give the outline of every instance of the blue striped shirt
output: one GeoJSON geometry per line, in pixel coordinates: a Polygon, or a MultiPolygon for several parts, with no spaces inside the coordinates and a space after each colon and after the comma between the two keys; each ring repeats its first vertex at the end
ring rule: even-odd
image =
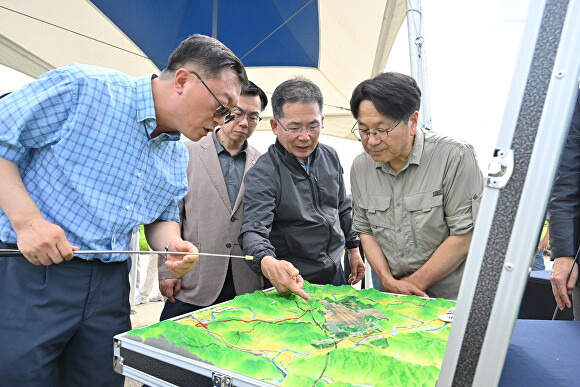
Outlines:
{"type": "MultiPolygon", "coordinates": [[[[149,224],[157,219],[179,221],[178,204],[187,191],[186,173],[188,154],[178,132],[162,134],[153,139],[149,136],[157,126],[152,93],[151,75],[136,78],[111,70],[85,65],[75,64],[48,72],[32,83],[0,100],[0,156],[19,165],[21,175],[26,187],[45,219],[62,227],[69,241],[83,250],[125,250],[129,248],[132,229],[141,224],[149,224]]],[[[0,242],[16,243],[16,235],[5,213],[0,208],[0,242]]],[[[92,256],[106,262],[126,260],[127,255],[108,256],[92,256]]]]}

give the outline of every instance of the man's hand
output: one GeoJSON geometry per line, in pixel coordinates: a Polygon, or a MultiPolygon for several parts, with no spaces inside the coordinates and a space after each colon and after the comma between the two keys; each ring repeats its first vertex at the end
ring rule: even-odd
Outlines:
{"type": "Polygon", "coordinates": [[[63,229],[57,225],[49,222],[42,217],[37,217],[21,223],[15,230],[17,237],[17,244],[19,249],[30,263],[37,265],[47,265],[58,264],[66,260],[71,260],[73,257],[73,252],[80,248],[72,245],[67,239],[63,229]]]}
{"type": "Polygon", "coordinates": [[[365,274],[365,265],[362,259],[358,247],[353,249],[349,249],[349,259],[351,270],[351,274],[349,275],[348,282],[349,284],[353,285],[357,283],[364,278],[365,274]]]}
{"type": "Polygon", "coordinates": [[[428,297],[428,295],[421,289],[410,280],[409,277],[405,277],[399,280],[392,278],[388,280],[381,278],[381,285],[384,291],[391,293],[414,295],[422,297],[428,297]]]}
{"type": "Polygon", "coordinates": [[[190,242],[184,241],[180,239],[175,239],[169,243],[168,248],[169,253],[166,255],[167,259],[165,263],[169,270],[175,275],[182,276],[191,270],[191,269],[199,259],[199,255],[195,255],[200,251],[190,242]],[[192,255],[171,255],[170,251],[186,252],[190,252],[192,255]]]}
{"type": "Polygon", "coordinates": [[[573,257],[560,257],[555,258],[550,279],[553,292],[557,305],[560,310],[564,310],[564,305],[570,308],[572,306],[569,295],[571,295],[578,278],[578,265],[574,265],[572,272],[568,281],[567,280],[569,274],[574,260],[573,257]]]}
{"type": "Polygon", "coordinates": [[[159,285],[160,291],[170,302],[175,303],[175,297],[179,292],[181,288],[181,278],[173,279],[169,279],[163,279],[159,281],[159,285]]]}
{"type": "Polygon", "coordinates": [[[303,289],[304,285],[304,279],[299,275],[299,271],[290,262],[282,260],[278,260],[271,256],[265,256],[261,261],[261,265],[262,273],[267,277],[277,290],[278,292],[282,294],[291,292],[309,301],[312,299],[303,289]]]}

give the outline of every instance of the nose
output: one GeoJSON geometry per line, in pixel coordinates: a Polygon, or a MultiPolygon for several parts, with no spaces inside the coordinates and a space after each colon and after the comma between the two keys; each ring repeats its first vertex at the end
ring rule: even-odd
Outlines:
{"type": "Polygon", "coordinates": [[[303,127],[299,133],[298,138],[301,141],[308,141],[310,138],[310,133],[306,130],[303,127]]]}
{"type": "Polygon", "coordinates": [[[238,125],[246,127],[248,126],[248,118],[246,114],[244,114],[241,119],[238,123],[238,125]]]}
{"type": "Polygon", "coordinates": [[[383,141],[381,140],[380,140],[371,132],[368,137],[367,140],[367,144],[371,145],[371,146],[380,144],[383,141]]]}

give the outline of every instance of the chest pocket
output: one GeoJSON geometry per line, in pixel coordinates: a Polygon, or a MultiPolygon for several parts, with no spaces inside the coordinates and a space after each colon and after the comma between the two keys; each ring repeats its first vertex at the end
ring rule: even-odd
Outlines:
{"type": "Polygon", "coordinates": [[[370,225],[374,228],[380,227],[381,228],[388,228],[388,210],[390,206],[391,197],[385,196],[369,196],[367,202],[367,206],[366,210],[368,220],[370,225]]]}
{"type": "Polygon", "coordinates": [[[438,246],[443,239],[447,237],[443,203],[443,195],[433,196],[433,191],[417,193],[404,196],[403,201],[403,205],[408,214],[412,240],[415,248],[421,246],[425,249],[429,249],[438,246]]]}

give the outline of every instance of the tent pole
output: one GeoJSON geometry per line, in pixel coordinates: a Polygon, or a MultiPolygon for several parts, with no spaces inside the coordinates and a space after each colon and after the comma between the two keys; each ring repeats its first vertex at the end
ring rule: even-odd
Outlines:
{"type": "Polygon", "coordinates": [[[219,0],[214,0],[213,3],[212,25],[212,37],[216,39],[218,39],[217,35],[218,31],[217,32],[218,26],[218,6],[219,0]]]}
{"type": "Polygon", "coordinates": [[[419,114],[419,126],[431,129],[432,125],[430,113],[429,98],[426,67],[426,53],[423,32],[423,19],[421,5],[421,0],[407,0],[407,18],[408,38],[411,72],[412,77],[416,80],[419,87],[422,93],[421,100],[421,108],[419,114]]]}

